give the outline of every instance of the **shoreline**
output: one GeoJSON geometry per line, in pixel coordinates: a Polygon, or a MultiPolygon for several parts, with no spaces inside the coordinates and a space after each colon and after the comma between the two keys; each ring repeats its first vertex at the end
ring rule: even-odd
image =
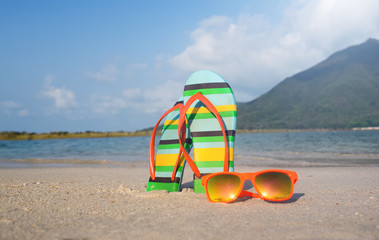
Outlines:
{"type": "MultiPolygon", "coordinates": [[[[65,131],[61,132],[39,133],[30,132],[26,132],[4,131],[0,132],[0,140],[6,141],[21,140],[38,140],[61,139],[70,139],[93,138],[102,138],[125,137],[132,137],[147,136],[151,136],[153,130],[141,130],[139,131],[135,131],[127,132],[123,131],[111,132],[96,132],[92,131],[80,132],[67,132],[65,131]]],[[[237,134],[246,133],[271,133],[294,132],[325,132],[348,131],[379,131],[379,127],[358,127],[360,128],[338,129],[330,129],[326,128],[314,129],[237,129],[236,132],[237,134]]],[[[162,130],[158,130],[156,135],[160,135],[162,130]]]]}
{"type": "Polygon", "coordinates": [[[46,133],[22,132],[6,131],[0,132],[0,140],[8,141],[9,140],[38,140],[61,139],[67,139],[102,138],[125,137],[131,137],[148,136],[152,134],[152,131],[148,131],[142,130],[144,131],[126,132],[122,131],[114,132],[96,132],[92,131],[80,132],[72,132],[74,133],[66,132],[54,132],[46,133]]]}
{"type": "MultiPolygon", "coordinates": [[[[320,158],[304,157],[301,159],[287,157],[287,159],[281,159],[258,156],[245,156],[236,154],[235,161],[238,162],[238,166],[249,167],[266,167],[275,168],[280,167],[303,168],[326,167],[379,167],[379,154],[368,154],[349,157],[344,154],[337,158],[332,159],[329,157],[320,158]]],[[[73,158],[21,158],[19,159],[0,159],[0,169],[39,168],[70,168],[83,167],[106,168],[129,167],[137,167],[148,168],[148,160],[130,160],[128,161],[116,160],[73,158]]]]}
{"type": "MultiPolygon", "coordinates": [[[[0,168],[0,239],[179,239],[220,239],[224,238],[237,239],[249,239],[253,236],[259,239],[379,239],[379,188],[378,167],[294,167],[285,169],[297,171],[299,179],[295,185],[294,196],[290,201],[283,203],[271,203],[258,199],[244,198],[230,204],[215,204],[208,202],[204,194],[193,193],[192,172],[187,167],[183,179],[184,189],[180,192],[168,193],[164,191],[146,192],[145,190],[149,174],[148,166],[139,166],[95,167],[91,166],[59,168],[0,168]]],[[[252,172],[270,168],[269,166],[236,166],[237,172],[252,172]]]]}

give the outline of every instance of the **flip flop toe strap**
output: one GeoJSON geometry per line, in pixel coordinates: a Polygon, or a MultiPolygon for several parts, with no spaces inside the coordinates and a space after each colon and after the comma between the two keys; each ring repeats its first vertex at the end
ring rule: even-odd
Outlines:
{"type": "MultiPolygon", "coordinates": [[[[229,172],[229,153],[228,142],[225,127],[222,119],[219,113],[214,105],[202,94],[202,93],[198,92],[191,97],[190,97],[180,112],[178,127],[178,133],[179,137],[180,149],[187,161],[189,165],[197,177],[200,177],[201,175],[199,170],[190,156],[184,147],[183,143],[186,136],[186,130],[185,132],[186,124],[186,112],[195,101],[198,100],[204,104],[216,118],[221,127],[222,132],[224,139],[225,146],[224,167],[224,172],[229,172]]],[[[175,166],[175,170],[178,165],[178,161],[175,166]]]]}
{"type": "MultiPolygon", "coordinates": [[[[154,180],[155,178],[155,160],[154,162],[155,156],[154,154],[155,150],[155,137],[157,129],[159,125],[163,118],[167,116],[168,114],[177,109],[181,109],[182,108],[184,104],[183,103],[179,103],[177,104],[165,112],[160,118],[156,124],[153,130],[152,135],[150,140],[149,155],[149,167],[151,179],[154,180]]],[[[180,158],[182,149],[181,151],[181,148],[178,155],[178,159],[180,158]]]]}

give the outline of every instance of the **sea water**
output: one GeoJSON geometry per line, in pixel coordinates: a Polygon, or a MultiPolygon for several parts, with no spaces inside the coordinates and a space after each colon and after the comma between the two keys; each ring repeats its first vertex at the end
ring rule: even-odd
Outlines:
{"type": "MultiPolygon", "coordinates": [[[[252,133],[236,134],[234,156],[236,165],[273,166],[314,166],[337,165],[372,165],[379,166],[379,131],[306,131],[302,132],[252,133]]],[[[99,165],[104,164],[110,165],[125,164],[147,164],[150,136],[144,137],[99,138],[71,139],[37,140],[13,141],[0,141],[0,167],[59,166],[89,164],[99,165]]],[[[156,143],[160,142],[157,136],[156,143]]]]}
{"type": "Polygon", "coordinates": [[[296,165],[311,166],[334,165],[365,165],[370,164],[379,165],[379,131],[320,131],[312,132],[305,131],[303,132],[263,133],[249,134],[239,134],[236,143],[236,162],[240,159],[242,164],[253,165],[296,165]]]}

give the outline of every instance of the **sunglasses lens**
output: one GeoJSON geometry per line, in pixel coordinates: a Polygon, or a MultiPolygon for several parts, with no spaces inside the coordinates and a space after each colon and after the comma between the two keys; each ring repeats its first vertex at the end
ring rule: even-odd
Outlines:
{"type": "Polygon", "coordinates": [[[231,174],[224,174],[220,175],[217,175],[209,179],[207,185],[209,197],[210,197],[212,201],[219,202],[226,202],[231,200],[236,197],[237,193],[238,194],[241,181],[239,177],[231,174]]]}
{"type": "Polygon", "coordinates": [[[257,176],[255,180],[256,184],[256,190],[260,192],[267,200],[278,200],[285,199],[289,197],[290,197],[292,191],[291,186],[292,188],[290,177],[286,174],[278,172],[267,172],[269,173],[264,173],[257,176]]]}

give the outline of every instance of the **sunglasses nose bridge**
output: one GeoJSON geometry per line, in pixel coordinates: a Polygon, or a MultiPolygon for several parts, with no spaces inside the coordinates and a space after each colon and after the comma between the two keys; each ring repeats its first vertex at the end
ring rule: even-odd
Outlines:
{"type": "Polygon", "coordinates": [[[253,184],[253,181],[255,177],[256,174],[254,173],[245,173],[244,178],[246,179],[243,181],[250,180],[253,184]]]}

